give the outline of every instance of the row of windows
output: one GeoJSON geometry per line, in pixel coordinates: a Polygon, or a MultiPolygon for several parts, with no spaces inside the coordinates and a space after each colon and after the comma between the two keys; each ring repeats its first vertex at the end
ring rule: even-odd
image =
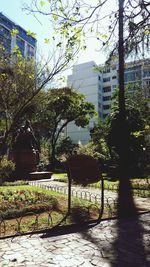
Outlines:
{"type": "Polygon", "coordinates": [[[113,65],[110,70],[110,67],[105,67],[105,70],[104,68],[103,73],[110,73],[111,69],[114,70],[116,70],[116,65],[113,65]]]}
{"type": "Polygon", "coordinates": [[[0,14],[0,23],[5,26],[9,29],[12,30],[13,28],[18,30],[19,32],[19,34],[21,37],[22,38],[33,46],[35,47],[36,45],[36,39],[34,37],[27,35],[27,33],[24,29],[17,25],[13,22],[11,21],[1,13],[0,14]]]}
{"type": "Polygon", "coordinates": [[[103,96],[103,101],[107,101],[111,100],[111,96],[103,96]]]}
{"type": "Polygon", "coordinates": [[[12,29],[12,23],[6,18],[1,14],[0,15],[0,22],[4,25],[10,29],[12,29]]]}
{"type": "Polygon", "coordinates": [[[103,71],[103,73],[109,73],[110,72],[110,68],[108,67],[106,67],[103,71]]]}
{"type": "Polygon", "coordinates": [[[141,66],[132,66],[134,67],[129,67],[125,69],[126,72],[130,71],[128,72],[138,71],[139,70],[140,71],[141,70],[141,66]]]}
{"type": "MultiPolygon", "coordinates": [[[[104,79],[103,77],[103,82],[109,82],[111,78],[111,77],[105,77],[104,79]]],[[[113,77],[112,75],[112,79],[117,79],[117,76],[115,74],[113,77]]],[[[99,75],[98,78],[99,82],[101,79],[101,77],[99,75]]]]}
{"type": "Polygon", "coordinates": [[[150,70],[144,70],[143,75],[143,77],[150,77],[150,70]]]}
{"type": "MultiPolygon", "coordinates": [[[[103,78],[103,82],[110,82],[111,78],[111,77],[106,77],[107,78],[103,78]]],[[[117,76],[115,75],[113,76],[112,77],[112,79],[117,79],[117,76]]]]}
{"type": "Polygon", "coordinates": [[[134,81],[142,79],[141,78],[141,72],[136,71],[134,72],[125,73],[124,78],[125,76],[125,81],[126,83],[130,81],[134,81]]]}
{"type": "Polygon", "coordinates": [[[146,80],[148,81],[144,81],[144,85],[150,85],[150,80],[146,80]]]}
{"type": "Polygon", "coordinates": [[[9,30],[4,27],[0,25],[0,30],[1,34],[2,34],[6,37],[7,35],[10,39],[11,37],[11,35],[9,30]]]}
{"type": "Polygon", "coordinates": [[[108,87],[103,87],[103,91],[104,93],[107,92],[111,92],[111,86],[106,86],[108,87]]]}
{"type": "Polygon", "coordinates": [[[106,110],[111,108],[111,105],[103,105],[103,110],[106,110]]]}
{"type": "MultiPolygon", "coordinates": [[[[103,110],[109,110],[111,107],[110,103],[109,105],[107,104],[108,105],[103,105],[103,110]]],[[[101,108],[102,107],[100,103],[99,102],[98,106],[100,110],[101,108]]]]}
{"type": "Polygon", "coordinates": [[[9,54],[11,51],[11,39],[7,38],[4,38],[4,36],[0,34],[0,43],[5,49],[9,54]]]}
{"type": "Polygon", "coordinates": [[[103,82],[109,82],[110,81],[110,77],[105,77],[107,78],[103,78],[103,82]]]}

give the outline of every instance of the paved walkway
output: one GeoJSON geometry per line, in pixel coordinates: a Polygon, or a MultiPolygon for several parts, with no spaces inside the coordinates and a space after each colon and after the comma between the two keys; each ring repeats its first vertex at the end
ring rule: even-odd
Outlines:
{"type": "MultiPolygon", "coordinates": [[[[140,212],[150,211],[150,209],[149,198],[140,197],[136,196],[134,196],[134,201],[137,208],[140,212]]],[[[100,199],[100,196],[101,192],[100,188],[95,189],[94,187],[83,187],[79,185],[72,185],[71,189],[78,192],[91,192],[89,193],[93,194],[93,201],[95,200],[94,195],[98,196],[98,194],[100,199]]],[[[48,180],[50,179],[44,179],[46,180],[42,180],[34,181],[35,184],[41,184],[49,186],[58,186],[58,187],[63,189],[68,188],[66,183],[53,180],[54,179],[48,180]]],[[[117,200],[117,196],[118,196],[117,192],[110,190],[106,190],[105,188],[104,193],[104,202],[108,200],[111,202],[111,200],[117,200]]],[[[68,192],[67,189],[66,192],[68,192]]]]}
{"type": "Polygon", "coordinates": [[[24,236],[0,240],[0,266],[15,267],[13,266],[24,267],[22,266],[31,267],[49,267],[94,267],[150,267],[150,214],[144,214],[137,217],[126,220],[119,221],[115,220],[109,221],[103,221],[98,225],[83,231],[73,233],[69,233],[69,230],[58,235],[52,236],[43,236],[43,234],[28,236],[24,236]]]}

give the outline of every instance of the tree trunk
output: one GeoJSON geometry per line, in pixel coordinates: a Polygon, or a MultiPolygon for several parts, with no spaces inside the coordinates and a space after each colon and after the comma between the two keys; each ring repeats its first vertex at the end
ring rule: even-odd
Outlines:
{"type": "Polygon", "coordinates": [[[124,74],[124,29],[123,25],[124,21],[124,0],[119,0],[119,45],[118,49],[119,57],[119,122],[118,120],[119,126],[119,131],[121,142],[120,141],[119,154],[119,171],[120,169],[119,175],[120,183],[119,181],[118,203],[118,216],[121,217],[127,217],[132,215],[136,213],[136,209],[134,203],[133,198],[130,181],[129,178],[129,152],[128,154],[129,148],[129,135],[128,128],[126,122],[126,118],[125,97],[124,74]]]}

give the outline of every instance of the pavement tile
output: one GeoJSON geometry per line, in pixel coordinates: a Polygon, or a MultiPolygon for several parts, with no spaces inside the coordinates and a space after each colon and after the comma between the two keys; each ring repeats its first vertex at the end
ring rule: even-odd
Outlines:
{"type": "Polygon", "coordinates": [[[66,235],[45,238],[41,238],[43,235],[21,236],[12,239],[10,238],[0,241],[1,250],[0,253],[1,258],[0,267],[24,267],[41,267],[39,266],[48,267],[112,267],[150,267],[150,240],[149,236],[150,226],[150,218],[149,214],[144,214],[133,219],[125,220],[119,223],[115,220],[109,221],[104,221],[88,231],[66,235]]]}

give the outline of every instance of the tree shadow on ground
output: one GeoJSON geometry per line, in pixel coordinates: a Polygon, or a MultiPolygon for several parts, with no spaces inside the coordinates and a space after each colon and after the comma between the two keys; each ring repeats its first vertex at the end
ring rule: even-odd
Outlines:
{"type": "Polygon", "coordinates": [[[81,207],[80,209],[75,208],[73,211],[73,213],[66,214],[66,215],[57,225],[50,229],[46,230],[45,231],[41,238],[47,238],[49,237],[62,235],[76,233],[81,232],[85,230],[85,231],[97,225],[97,220],[89,220],[89,216],[85,211],[85,209],[82,210],[83,211],[83,215],[81,212],[81,207]],[[69,216],[70,216],[71,224],[67,225],[62,225],[60,224],[65,223],[68,217],[69,216]]]}
{"type": "MultiPolygon", "coordinates": [[[[147,254],[143,239],[145,231],[144,227],[141,222],[139,212],[134,202],[134,198],[133,197],[131,184],[129,179],[124,179],[119,182],[118,201],[118,206],[117,213],[119,219],[116,222],[116,226],[115,231],[116,237],[112,244],[112,248],[114,256],[113,262],[111,264],[112,267],[146,267],[150,266],[147,260],[147,254]]],[[[113,232],[114,230],[112,230],[112,234],[113,232]]]]}
{"type": "Polygon", "coordinates": [[[145,247],[144,240],[144,234],[148,234],[144,228],[144,220],[143,223],[134,202],[130,180],[126,178],[126,180],[120,182],[118,196],[118,200],[117,215],[118,219],[111,225],[111,220],[109,226],[99,226],[103,228],[98,228],[101,233],[94,236],[91,231],[86,231],[81,233],[82,237],[92,243],[98,248],[99,252],[99,262],[97,266],[101,266],[102,262],[107,262],[108,266],[115,267],[146,267],[150,266],[150,262],[148,262],[148,248],[145,247]]]}
{"type": "Polygon", "coordinates": [[[147,259],[148,255],[148,247],[145,247],[144,241],[144,237],[145,233],[148,236],[145,225],[146,223],[142,221],[142,217],[138,214],[138,210],[134,202],[131,184],[129,179],[125,179],[122,181],[120,181],[118,195],[118,200],[117,213],[118,218],[114,221],[108,220],[107,219],[108,225],[101,220],[101,222],[99,226],[93,229],[91,228],[97,225],[96,221],[92,224],[85,222],[86,216],[84,218],[83,214],[80,219],[78,213],[74,214],[73,219],[74,224],[67,226],[61,226],[57,227],[46,233],[42,236],[44,238],[52,236],[68,234],[73,233],[80,232],[81,238],[90,242],[89,246],[91,246],[91,253],[97,260],[97,266],[102,266],[106,263],[110,267],[146,267],[150,266],[150,264],[147,259]]]}

